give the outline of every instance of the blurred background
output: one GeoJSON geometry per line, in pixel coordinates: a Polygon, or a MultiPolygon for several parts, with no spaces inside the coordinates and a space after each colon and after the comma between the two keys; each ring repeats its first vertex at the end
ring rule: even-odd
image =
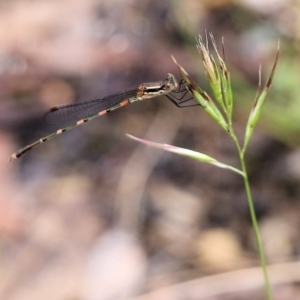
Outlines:
{"type": "Polygon", "coordinates": [[[127,138],[125,133],[206,153],[225,163],[240,167],[232,140],[199,107],[178,108],[163,96],[126,106],[39,146],[13,162],[8,162],[10,155],[20,148],[60,128],[43,121],[43,114],[55,105],[98,98],[124,90],[136,88],[143,82],[162,80],[169,71],[181,80],[171,54],[208,93],[209,88],[204,75],[200,57],[195,46],[195,37],[212,31],[219,47],[224,36],[227,65],[231,73],[235,103],[234,114],[236,132],[242,138],[246,121],[257,89],[259,65],[262,64],[262,79],[266,79],[274,62],[278,38],[281,42],[280,58],[273,85],[257,129],[249,146],[247,158],[252,190],[268,264],[275,300],[300,298],[300,268],[298,259],[300,252],[300,117],[299,61],[300,33],[300,1],[202,0],[169,1],[147,0],[51,0],[1,0],[0,5],[0,243],[0,299],[21,300],[49,299],[54,300],[142,299],[229,299],[265,299],[262,277],[242,179],[233,173],[155,149],[150,149],[127,138]]]}

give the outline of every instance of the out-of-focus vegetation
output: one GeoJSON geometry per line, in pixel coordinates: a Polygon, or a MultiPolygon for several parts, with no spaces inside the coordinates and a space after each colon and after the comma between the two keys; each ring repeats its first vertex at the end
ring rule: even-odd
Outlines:
{"type": "Polygon", "coordinates": [[[257,89],[259,64],[266,75],[270,72],[279,38],[281,42],[280,59],[272,88],[257,130],[249,146],[248,161],[256,206],[268,263],[282,263],[270,269],[270,277],[277,299],[299,299],[298,275],[300,194],[299,117],[299,6],[297,1],[195,1],[123,1],[119,0],[39,1],[20,0],[0,2],[0,225],[1,243],[0,270],[1,276],[0,299],[125,299],[137,297],[144,299],[258,299],[264,296],[261,272],[248,269],[258,264],[247,204],[241,179],[230,172],[137,145],[126,137],[125,133],[206,153],[226,163],[239,167],[232,143],[199,107],[179,109],[164,97],[129,105],[77,128],[36,148],[14,163],[8,163],[9,156],[19,148],[59,128],[43,122],[43,113],[55,105],[102,97],[119,91],[138,87],[143,82],[162,80],[169,71],[180,79],[171,55],[198,81],[205,84],[200,58],[195,45],[195,36],[212,31],[219,46],[223,36],[225,40],[227,66],[230,70],[234,96],[239,108],[233,112],[237,121],[236,132],[243,136],[243,129],[257,89]],[[205,276],[235,270],[239,272],[209,278],[205,276]]]}

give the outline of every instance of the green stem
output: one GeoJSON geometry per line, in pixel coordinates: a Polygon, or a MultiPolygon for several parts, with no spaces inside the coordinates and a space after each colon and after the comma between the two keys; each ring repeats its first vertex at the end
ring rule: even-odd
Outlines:
{"type": "Polygon", "coordinates": [[[253,227],[259,254],[261,266],[263,270],[264,280],[265,284],[265,288],[268,300],[272,300],[272,297],[270,284],[267,270],[265,258],[262,244],[259,229],[256,215],[254,206],[250,187],[244,158],[244,152],[240,152],[240,160],[243,172],[244,172],[244,182],[250,213],[253,227]]]}
{"type": "Polygon", "coordinates": [[[245,152],[245,148],[241,149],[241,148],[236,136],[233,131],[233,128],[231,127],[229,132],[235,143],[239,153],[240,162],[242,167],[244,183],[245,187],[250,214],[253,227],[257,246],[259,254],[261,267],[262,267],[266,292],[268,300],[272,300],[272,296],[270,284],[267,269],[261,238],[258,224],[256,215],[253,201],[247,172],[244,156],[245,152]]]}

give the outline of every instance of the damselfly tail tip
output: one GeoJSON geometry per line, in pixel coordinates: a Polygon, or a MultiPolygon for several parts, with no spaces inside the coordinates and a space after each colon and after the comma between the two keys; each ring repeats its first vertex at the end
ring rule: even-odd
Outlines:
{"type": "Polygon", "coordinates": [[[13,161],[17,159],[18,158],[15,152],[14,154],[12,154],[9,160],[9,161],[13,161]]]}

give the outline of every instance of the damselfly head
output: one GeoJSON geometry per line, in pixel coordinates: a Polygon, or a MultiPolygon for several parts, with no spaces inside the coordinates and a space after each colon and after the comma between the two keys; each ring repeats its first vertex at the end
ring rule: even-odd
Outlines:
{"type": "Polygon", "coordinates": [[[174,75],[170,73],[169,72],[166,76],[165,83],[165,90],[170,91],[175,90],[178,86],[177,80],[176,79],[174,75]]]}

